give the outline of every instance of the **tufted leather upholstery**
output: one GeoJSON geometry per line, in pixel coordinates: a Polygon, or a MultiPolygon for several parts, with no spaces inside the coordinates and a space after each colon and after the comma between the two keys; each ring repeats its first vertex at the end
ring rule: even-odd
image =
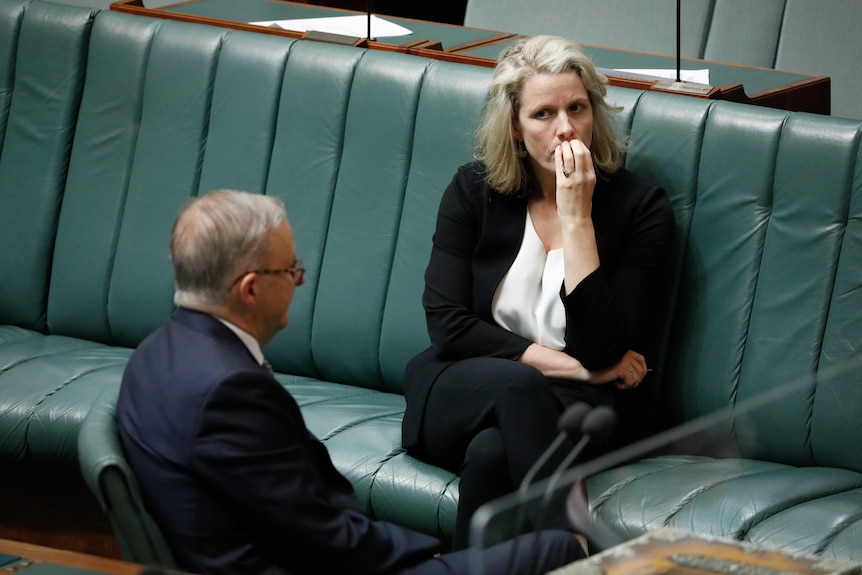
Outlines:
{"type": "MultiPolygon", "coordinates": [[[[458,477],[405,455],[400,446],[401,374],[408,357],[428,345],[420,298],[438,200],[457,165],[470,159],[474,128],[487,93],[490,70],[377,51],[259,35],[30,0],[0,0],[0,331],[0,466],[31,471],[69,469],[80,465],[96,490],[107,406],[92,410],[96,432],[77,433],[96,396],[109,402],[132,348],[172,313],[172,280],[166,251],[175,211],[191,196],[221,186],[277,195],[285,201],[301,255],[310,271],[291,308],[291,325],[264,350],[282,382],[297,397],[310,428],[322,440],[375,516],[444,537],[452,534],[458,477]]],[[[632,143],[626,166],[665,185],[674,205],[678,229],[660,360],[654,365],[664,403],[675,422],[692,420],[808,373],[827,370],[854,356],[861,342],[862,172],[859,122],[612,88],[632,143]]],[[[664,523],[775,546],[855,559],[862,557],[862,455],[847,439],[862,435],[862,389],[852,374],[808,384],[805,390],[720,433],[734,447],[735,460],[675,455],[632,464],[590,480],[595,510],[625,537],[664,523]]]]}
{"type": "Polygon", "coordinates": [[[861,432],[858,412],[860,325],[860,200],[860,124],[828,118],[734,105],[704,105],[644,97],[635,110],[629,167],[666,183],[677,215],[680,279],[662,377],[662,397],[675,422],[683,422],[740,404],[782,384],[796,384],[797,390],[752,412],[732,419],[726,429],[712,430],[727,440],[734,458],[717,461],[691,457],[650,460],[610,472],[590,483],[596,511],[625,538],[659,525],[672,525],[700,532],[818,554],[859,559],[862,555],[860,512],[862,457],[846,441],[861,432]],[[816,372],[821,375],[809,381],[802,376],[816,372]],[[850,371],[842,369],[848,362],[857,367],[850,371]]]}

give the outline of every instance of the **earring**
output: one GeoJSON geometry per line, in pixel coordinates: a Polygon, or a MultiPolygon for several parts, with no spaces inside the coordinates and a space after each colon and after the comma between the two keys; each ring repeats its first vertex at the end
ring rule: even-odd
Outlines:
{"type": "Polygon", "coordinates": [[[523,158],[527,156],[527,150],[525,146],[524,141],[520,140],[516,140],[516,154],[519,158],[523,158]]]}

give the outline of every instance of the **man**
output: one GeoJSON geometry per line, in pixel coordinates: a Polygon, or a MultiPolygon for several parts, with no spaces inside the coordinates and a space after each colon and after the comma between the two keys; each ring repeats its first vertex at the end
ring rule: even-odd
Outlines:
{"type": "MultiPolygon", "coordinates": [[[[273,378],[261,350],[287,322],[294,289],[304,282],[304,266],[296,256],[293,236],[281,201],[271,197],[220,189],[193,200],[180,211],[171,236],[170,251],[175,277],[175,303],[179,306],[173,317],[139,346],[127,365],[116,410],[121,440],[131,466],[140,483],[146,505],[166,537],[181,567],[200,574],[375,573],[469,573],[470,557],[465,553],[438,555],[442,544],[434,538],[367,516],[348,482],[334,467],[324,446],[309,432],[294,398],[273,378]]],[[[504,573],[510,565],[538,563],[535,572],[543,572],[584,556],[576,540],[566,532],[547,532],[525,537],[510,555],[512,544],[507,543],[484,552],[488,572],[504,573]]]]}

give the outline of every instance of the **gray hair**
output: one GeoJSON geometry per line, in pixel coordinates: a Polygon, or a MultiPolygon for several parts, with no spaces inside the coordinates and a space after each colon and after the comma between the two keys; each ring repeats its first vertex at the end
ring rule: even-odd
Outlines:
{"type": "Polygon", "coordinates": [[[593,112],[593,129],[591,149],[594,165],[609,174],[620,167],[626,144],[615,133],[615,112],[622,108],[612,106],[605,101],[608,78],[598,72],[579,44],[556,36],[535,36],[523,39],[506,48],[500,55],[493,76],[489,99],[477,133],[476,158],[486,163],[488,184],[499,193],[512,194],[519,191],[526,180],[526,173],[513,132],[514,124],[520,110],[522,91],[527,80],[537,75],[573,72],[579,75],[588,93],[593,112]]]}
{"type": "Polygon", "coordinates": [[[216,190],[191,200],[182,208],[175,221],[170,240],[170,256],[174,271],[175,289],[174,301],[177,305],[203,310],[226,303],[230,282],[238,273],[253,268],[268,254],[267,237],[287,219],[284,206],[279,198],[230,190],[216,190]]]}

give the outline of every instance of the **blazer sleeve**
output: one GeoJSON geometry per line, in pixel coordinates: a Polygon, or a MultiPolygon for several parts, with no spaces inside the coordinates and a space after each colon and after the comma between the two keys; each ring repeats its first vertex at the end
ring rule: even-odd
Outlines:
{"type": "Polygon", "coordinates": [[[434,538],[385,522],[372,520],[360,509],[349,483],[333,466],[324,446],[311,435],[292,396],[271,378],[258,372],[245,371],[222,382],[210,393],[195,442],[195,469],[223,501],[273,549],[283,554],[287,565],[316,565],[320,573],[382,573],[433,555],[440,548],[440,542],[434,538]]]}
{"type": "Polygon", "coordinates": [[[612,366],[630,349],[648,355],[663,289],[674,231],[674,214],[663,188],[626,179],[624,185],[641,189],[621,191],[606,203],[604,210],[594,210],[594,222],[601,232],[597,232],[601,259],[600,267],[586,278],[567,295],[561,287],[561,294],[566,314],[566,352],[575,357],[588,369],[595,370],[612,366]]]}
{"type": "Polygon", "coordinates": [[[425,274],[425,288],[423,300],[430,339],[439,357],[445,360],[455,360],[480,356],[499,357],[516,360],[532,342],[497,325],[489,318],[482,318],[474,309],[474,259],[484,226],[482,203],[488,201],[482,176],[471,163],[459,170],[443,194],[439,208],[431,255],[425,274]]]}

